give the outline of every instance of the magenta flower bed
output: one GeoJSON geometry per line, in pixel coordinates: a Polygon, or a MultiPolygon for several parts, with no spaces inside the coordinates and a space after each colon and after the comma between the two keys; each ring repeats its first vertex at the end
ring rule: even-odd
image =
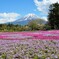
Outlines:
{"type": "Polygon", "coordinates": [[[46,40],[50,39],[48,40],[53,39],[51,40],[55,39],[59,39],[59,30],[52,30],[50,31],[41,31],[29,32],[0,32],[0,39],[26,39],[24,38],[28,39],[30,38],[33,39],[48,39],[46,40]]]}

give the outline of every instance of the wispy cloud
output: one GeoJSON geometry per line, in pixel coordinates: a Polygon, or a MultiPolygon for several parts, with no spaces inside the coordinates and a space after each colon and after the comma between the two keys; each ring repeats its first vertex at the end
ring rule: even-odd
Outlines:
{"type": "Polygon", "coordinates": [[[59,4],[59,0],[45,0],[39,1],[41,0],[34,0],[35,5],[36,5],[38,10],[43,13],[46,14],[48,13],[49,6],[50,4],[58,2],[59,4]]]}
{"type": "Polygon", "coordinates": [[[58,2],[59,4],[59,0],[44,0],[40,1],[38,0],[34,0],[35,4],[36,5],[38,10],[44,13],[46,13],[48,10],[50,4],[58,2]]]}
{"type": "Polygon", "coordinates": [[[16,13],[0,13],[0,23],[12,22],[16,20],[19,15],[20,17],[20,14],[16,13]]]}
{"type": "Polygon", "coordinates": [[[37,6],[37,10],[40,11],[40,15],[46,15],[41,17],[46,20],[47,20],[48,9],[49,9],[50,4],[58,2],[59,4],[59,0],[34,0],[35,5],[37,6]]]}

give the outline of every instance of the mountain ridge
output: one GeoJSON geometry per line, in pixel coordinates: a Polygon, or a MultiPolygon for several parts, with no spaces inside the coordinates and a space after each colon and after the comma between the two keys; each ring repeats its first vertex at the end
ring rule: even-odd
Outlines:
{"type": "Polygon", "coordinates": [[[33,14],[28,14],[23,17],[11,23],[15,24],[19,24],[24,25],[28,24],[29,21],[38,19],[44,21],[45,24],[45,20],[39,18],[37,15],[33,14]]]}

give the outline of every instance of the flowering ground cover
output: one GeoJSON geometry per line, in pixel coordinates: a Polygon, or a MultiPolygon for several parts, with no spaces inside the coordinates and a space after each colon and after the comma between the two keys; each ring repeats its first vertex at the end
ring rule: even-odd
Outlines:
{"type": "Polygon", "coordinates": [[[36,39],[38,40],[26,39],[24,40],[0,40],[0,59],[59,59],[59,40],[40,40],[36,39]]]}
{"type": "Polygon", "coordinates": [[[0,32],[0,59],[59,59],[59,30],[52,30],[50,31],[42,31],[28,32],[0,32]]]}
{"type": "Polygon", "coordinates": [[[35,39],[45,39],[49,40],[47,39],[52,40],[50,39],[54,40],[55,38],[55,40],[59,39],[59,30],[53,30],[49,31],[41,31],[29,32],[0,32],[0,39],[26,39],[24,38],[30,39],[28,38],[35,39]]]}

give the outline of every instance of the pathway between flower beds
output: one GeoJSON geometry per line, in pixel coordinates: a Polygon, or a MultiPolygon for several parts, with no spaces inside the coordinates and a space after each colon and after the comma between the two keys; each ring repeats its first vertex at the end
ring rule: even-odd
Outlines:
{"type": "Polygon", "coordinates": [[[54,39],[58,40],[59,38],[59,30],[52,30],[50,31],[41,31],[29,32],[0,32],[0,39],[17,39],[15,40],[22,39],[50,39],[48,40],[53,39],[54,39]]]}

